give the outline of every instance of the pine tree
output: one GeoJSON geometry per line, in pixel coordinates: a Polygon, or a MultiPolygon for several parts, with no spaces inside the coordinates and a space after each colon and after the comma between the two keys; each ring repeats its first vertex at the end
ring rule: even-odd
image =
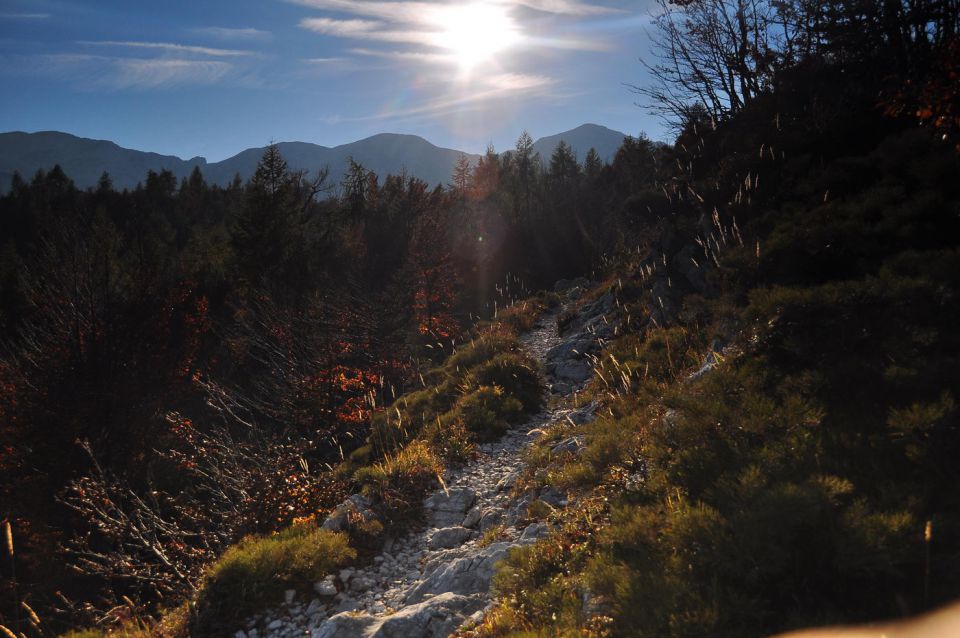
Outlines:
{"type": "Polygon", "coordinates": [[[529,133],[525,130],[521,134],[517,141],[514,154],[514,165],[517,188],[517,200],[515,207],[518,219],[530,218],[533,194],[539,161],[539,157],[534,148],[534,143],[529,133]]]}
{"type": "Polygon", "coordinates": [[[298,188],[299,176],[291,174],[286,163],[275,144],[271,144],[264,152],[255,172],[245,190],[243,205],[233,232],[233,242],[240,270],[248,282],[254,283],[277,274],[284,268],[287,256],[293,252],[300,236],[299,209],[296,199],[298,188]]]}
{"type": "Polygon", "coordinates": [[[554,183],[563,186],[569,186],[575,182],[579,176],[580,168],[575,155],[572,149],[565,141],[561,140],[551,157],[549,176],[554,183]]]}
{"type": "Polygon", "coordinates": [[[595,148],[591,147],[586,156],[583,163],[583,172],[588,182],[592,183],[594,181],[598,178],[602,170],[604,163],[595,148]]]}

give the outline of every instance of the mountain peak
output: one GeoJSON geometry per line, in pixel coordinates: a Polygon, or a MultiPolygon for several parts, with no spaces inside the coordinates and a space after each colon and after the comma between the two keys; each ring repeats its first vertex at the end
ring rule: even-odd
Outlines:
{"type": "Polygon", "coordinates": [[[617,151],[621,146],[626,135],[598,124],[586,123],[568,131],[542,138],[534,144],[534,148],[546,161],[551,156],[561,141],[566,142],[573,150],[578,159],[582,161],[589,150],[593,147],[604,161],[611,162],[617,151]]]}

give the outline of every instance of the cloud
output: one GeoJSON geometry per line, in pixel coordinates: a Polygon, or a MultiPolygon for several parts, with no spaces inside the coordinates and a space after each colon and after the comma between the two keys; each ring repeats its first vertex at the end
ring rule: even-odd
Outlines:
{"type": "Polygon", "coordinates": [[[0,12],[0,19],[7,20],[44,20],[50,18],[52,14],[46,13],[14,13],[0,12]]]}
{"type": "Polygon", "coordinates": [[[493,103],[499,105],[508,98],[545,96],[548,88],[555,84],[556,80],[548,76],[516,73],[506,73],[485,77],[477,81],[475,86],[437,97],[420,105],[401,109],[390,109],[374,114],[344,117],[339,115],[325,118],[326,122],[330,124],[349,122],[416,119],[441,115],[453,112],[462,112],[493,103]]]}
{"type": "Polygon", "coordinates": [[[160,89],[217,84],[229,78],[240,80],[235,66],[222,60],[206,60],[167,58],[144,59],[72,53],[25,56],[14,56],[0,60],[7,71],[20,75],[45,76],[71,83],[81,90],[102,89],[113,90],[136,89],[160,89]]]}
{"type": "MultiPolygon", "coordinates": [[[[316,9],[361,15],[395,21],[417,22],[427,13],[445,5],[442,4],[410,1],[393,2],[376,0],[288,0],[292,3],[316,9]]],[[[581,16],[617,13],[621,11],[592,3],[575,0],[490,0],[492,4],[508,7],[516,7],[521,6],[544,13],[562,15],[581,16]]]]}
{"type": "Polygon", "coordinates": [[[319,65],[326,65],[339,63],[347,61],[349,59],[342,57],[320,57],[316,58],[306,58],[302,60],[305,63],[319,65]]]}
{"type": "Polygon", "coordinates": [[[384,22],[357,19],[341,20],[326,18],[304,18],[299,23],[299,27],[319,33],[343,37],[369,37],[375,34],[384,26],[384,22]]]}
{"type": "Polygon", "coordinates": [[[128,59],[114,59],[115,72],[108,82],[114,88],[164,88],[188,85],[207,85],[217,83],[233,70],[233,66],[226,62],[215,60],[157,59],[128,59]]]}
{"type": "Polygon", "coordinates": [[[585,2],[580,2],[573,0],[500,0],[500,4],[524,6],[545,13],[578,16],[601,15],[605,14],[620,13],[620,10],[585,2]]]}
{"type": "Polygon", "coordinates": [[[212,27],[200,27],[191,30],[194,33],[210,36],[222,40],[233,41],[237,40],[244,41],[269,41],[273,39],[273,32],[250,27],[246,28],[212,27]]]}
{"type": "Polygon", "coordinates": [[[182,54],[191,54],[215,57],[231,57],[256,55],[251,51],[216,48],[200,46],[187,45],[175,43],[128,41],[78,41],[78,44],[89,46],[120,47],[127,48],[159,50],[169,53],[182,54]]]}
{"type": "Polygon", "coordinates": [[[547,86],[554,83],[556,81],[548,76],[540,75],[513,73],[504,73],[485,78],[484,82],[492,88],[501,91],[524,91],[547,86]]]}
{"type": "Polygon", "coordinates": [[[456,62],[455,56],[448,54],[418,51],[381,50],[362,48],[352,48],[347,51],[355,55],[380,58],[390,60],[404,60],[422,62],[426,63],[449,64],[456,62]]]}
{"type": "Polygon", "coordinates": [[[408,2],[404,1],[396,2],[345,0],[289,0],[295,4],[321,10],[326,10],[382,19],[383,20],[410,23],[417,23],[426,14],[436,9],[438,5],[424,2],[408,2]]]}
{"type": "Polygon", "coordinates": [[[484,3],[466,3],[450,2],[428,3],[412,1],[289,0],[301,5],[351,16],[347,17],[305,17],[300,20],[299,27],[324,35],[339,38],[405,44],[463,53],[468,50],[471,54],[463,57],[493,57],[489,54],[505,48],[522,47],[529,49],[606,50],[606,44],[598,39],[553,35],[539,25],[537,37],[524,35],[522,27],[513,10],[521,6],[563,16],[566,20],[594,14],[609,13],[615,10],[575,0],[489,0],[484,3]]]}
{"type": "Polygon", "coordinates": [[[387,24],[383,22],[357,19],[343,20],[338,20],[327,18],[304,18],[299,23],[299,27],[322,34],[342,38],[425,45],[432,45],[436,39],[436,34],[428,31],[416,30],[386,29],[387,24]]]}

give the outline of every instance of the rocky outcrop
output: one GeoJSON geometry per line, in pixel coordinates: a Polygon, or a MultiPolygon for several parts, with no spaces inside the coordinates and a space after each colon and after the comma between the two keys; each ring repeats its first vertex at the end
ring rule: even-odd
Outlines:
{"type": "Polygon", "coordinates": [[[450,635],[474,613],[480,611],[486,604],[485,600],[478,596],[464,596],[448,592],[434,597],[417,604],[407,606],[393,614],[385,617],[378,617],[368,614],[355,614],[348,612],[337,614],[311,633],[311,638],[441,638],[450,635]]]}
{"type": "Polygon", "coordinates": [[[440,491],[433,494],[424,500],[424,507],[429,519],[435,527],[446,527],[452,525],[459,525],[463,520],[467,511],[474,503],[476,499],[476,492],[468,487],[454,487],[444,491],[440,491]]]}
{"type": "Polygon", "coordinates": [[[561,328],[565,334],[562,341],[548,351],[545,356],[544,366],[551,383],[551,390],[554,394],[565,395],[583,388],[586,383],[593,375],[593,362],[591,358],[596,356],[602,349],[606,341],[614,337],[615,331],[607,316],[615,309],[615,300],[613,294],[608,292],[595,300],[583,305],[577,313],[564,322],[561,328]]]}

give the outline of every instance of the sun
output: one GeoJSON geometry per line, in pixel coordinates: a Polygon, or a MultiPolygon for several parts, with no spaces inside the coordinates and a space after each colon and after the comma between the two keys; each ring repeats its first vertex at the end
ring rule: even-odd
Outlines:
{"type": "Polygon", "coordinates": [[[433,38],[434,45],[449,52],[463,70],[468,71],[480,64],[490,60],[520,40],[520,33],[516,24],[505,7],[486,2],[478,2],[465,5],[439,7],[429,19],[438,28],[433,38]]]}

